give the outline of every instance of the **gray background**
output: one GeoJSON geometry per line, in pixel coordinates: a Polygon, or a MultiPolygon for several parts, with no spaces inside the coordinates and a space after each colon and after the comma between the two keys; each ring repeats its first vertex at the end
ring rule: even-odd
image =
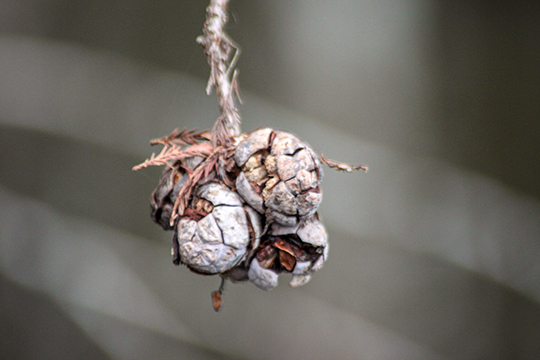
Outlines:
{"type": "Polygon", "coordinates": [[[538,159],[540,143],[540,5],[532,2],[395,0],[330,1],[232,1],[228,33],[243,48],[239,63],[243,126],[245,132],[264,125],[292,131],[330,158],[370,165],[370,173],[341,174],[326,168],[323,184],[324,198],[320,211],[330,236],[330,257],[324,269],[302,288],[290,289],[284,277],[279,287],[267,293],[249,284],[228,285],[221,313],[213,313],[209,294],[220,284],[217,278],[199,276],[172,265],[169,252],[170,235],[149,220],[148,197],[158,180],[159,168],[132,173],[130,168],[150,155],[149,139],[167,135],[174,127],[209,129],[218,115],[216,98],[204,94],[209,68],[195,37],[201,34],[207,1],[137,0],[130,1],[0,0],[0,359],[231,359],[538,359],[540,355],[540,163],[538,159]]]}

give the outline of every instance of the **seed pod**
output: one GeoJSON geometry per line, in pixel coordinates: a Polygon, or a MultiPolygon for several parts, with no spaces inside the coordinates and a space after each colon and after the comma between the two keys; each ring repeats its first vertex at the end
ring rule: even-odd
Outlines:
{"type": "Polygon", "coordinates": [[[319,158],[309,146],[290,133],[265,128],[251,133],[238,143],[235,152],[235,162],[242,169],[236,180],[236,187],[238,192],[244,200],[260,213],[266,215],[268,222],[276,222],[285,226],[293,226],[306,219],[311,218],[319,206],[322,196],[319,184],[322,177],[322,172],[319,158]]]}
{"type": "Polygon", "coordinates": [[[267,290],[277,286],[277,276],[284,271],[293,275],[290,286],[295,287],[303,285],[309,281],[312,273],[320,269],[328,256],[328,247],[327,236],[324,226],[316,214],[309,219],[295,226],[287,227],[274,223],[268,233],[262,240],[261,244],[251,264],[248,274],[249,279],[257,286],[262,289],[267,290]]]}
{"type": "Polygon", "coordinates": [[[191,156],[178,161],[166,167],[163,171],[158,185],[151,196],[151,218],[165,230],[172,230],[171,218],[175,202],[179,193],[182,189],[188,178],[184,168],[194,169],[205,159],[200,156],[191,156]]]}
{"type": "Polygon", "coordinates": [[[176,227],[175,235],[177,244],[173,248],[173,255],[195,272],[206,274],[213,274],[222,273],[229,270],[238,264],[245,257],[248,246],[253,246],[252,242],[257,242],[255,228],[260,229],[260,218],[256,213],[245,210],[243,202],[237,194],[225,186],[213,182],[202,186],[195,191],[192,201],[182,216],[176,227]]]}
{"type": "Polygon", "coordinates": [[[182,172],[177,171],[173,171],[173,168],[167,166],[162,173],[160,181],[157,187],[151,195],[151,218],[165,230],[172,230],[173,228],[170,221],[177,195],[187,179],[187,175],[182,172]]]}

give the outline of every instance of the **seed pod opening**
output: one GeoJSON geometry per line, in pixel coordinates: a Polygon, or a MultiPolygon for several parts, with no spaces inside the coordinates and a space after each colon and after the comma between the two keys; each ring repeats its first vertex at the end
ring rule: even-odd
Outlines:
{"type": "Polygon", "coordinates": [[[316,213],[309,219],[303,222],[293,226],[287,227],[274,223],[268,233],[263,238],[251,266],[256,266],[254,273],[249,279],[261,288],[266,288],[266,282],[264,286],[260,286],[260,277],[268,277],[267,272],[272,272],[277,275],[284,272],[289,273],[293,275],[290,285],[293,287],[301,286],[309,281],[312,273],[320,269],[327,257],[328,253],[328,245],[326,232],[316,213]],[[253,281],[252,276],[257,278],[257,281],[253,281]]]}
{"type": "Polygon", "coordinates": [[[268,222],[276,222],[285,226],[293,226],[304,220],[311,218],[316,211],[322,199],[322,194],[319,186],[322,176],[322,172],[319,158],[309,146],[290,133],[265,128],[252,132],[239,142],[235,151],[235,162],[242,169],[236,179],[236,189],[245,201],[261,214],[265,214],[268,222]]]}

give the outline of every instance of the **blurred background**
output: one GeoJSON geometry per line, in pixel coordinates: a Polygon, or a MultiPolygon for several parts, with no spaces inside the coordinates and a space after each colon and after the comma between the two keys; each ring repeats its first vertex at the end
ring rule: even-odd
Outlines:
{"type": "Polygon", "coordinates": [[[301,289],[290,289],[282,275],[281,286],[266,293],[249,284],[228,284],[221,313],[213,312],[209,293],[219,287],[219,278],[198,276],[171,264],[170,237],[149,219],[149,197],[158,180],[160,169],[147,169],[134,173],[131,168],[151,155],[150,139],[169,134],[174,128],[209,129],[218,116],[217,99],[204,93],[210,68],[195,38],[201,34],[207,0],[0,0],[0,359],[540,359],[540,3],[524,1],[362,0],[232,1],[228,33],[243,49],[238,65],[244,132],[265,125],[291,131],[331,159],[370,165],[370,172],[345,174],[326,169],[323,183],[324,199],[320,211],[330,236],[330,257],[323,270],[301,289]]]}

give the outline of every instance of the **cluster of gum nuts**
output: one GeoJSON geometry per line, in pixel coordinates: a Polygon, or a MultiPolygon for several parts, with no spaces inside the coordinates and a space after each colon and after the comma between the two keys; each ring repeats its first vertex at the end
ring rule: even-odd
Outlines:
{"type": "MultiPolygon", "coordinates": [[[[289,285],[296,287],[308,282],[312,274],[321,268],[327,257],[328,247],[326,231],[316,212],[322,198],[320,186],[322,171],[319,157],[309,146],[290,133],[264,128],[239,137],[234,149],[234,168],[226,175],[233,178],[232,182],[220,181],[218,177],[208,182],[198,183],[192,193],[186,208],[171,225],[172,209],[188,177],[188,172],[184,171],[174,177],[170,166],[164,170],[160,183],[152,195],[152,218],[165,229],[174,231],[173,244],[173,261],[177,264],[182,263],[194,272],[210,275],[216,274],[233,281],[249,281],[261,289],[269,290],[278,285],[278,276],[283,273],[293,274],[289,285]]],[[[178,160],[181,166],[176,168],[195,170],[205,160],[199,155],[178,160]]]]}

